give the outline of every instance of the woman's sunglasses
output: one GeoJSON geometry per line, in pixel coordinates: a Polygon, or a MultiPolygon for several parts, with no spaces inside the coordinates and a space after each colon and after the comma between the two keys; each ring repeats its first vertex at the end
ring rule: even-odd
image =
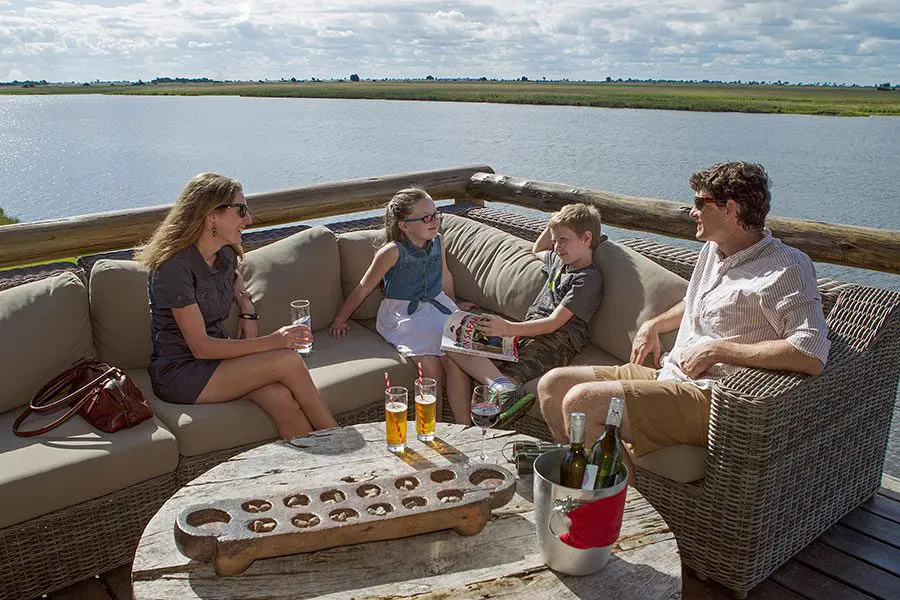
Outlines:
{"type": "Polygon", "coordinates": [[[246,217],[249,212],[248,205],[243,203],[234,203],[230,204],[224,204],[217,207],[218,209],[236,208],[238,216],[242,219],[246,217]]]}
{"type": "Polygon", "coordinates": [[[441,218],[442,214],[438,211],[434,213],[427,214],[419,218],[411,218],[403,219],[400,221],[408,223],[411,222],[416,222],[420,221],[426,224],[430,223],[441,218]]]}

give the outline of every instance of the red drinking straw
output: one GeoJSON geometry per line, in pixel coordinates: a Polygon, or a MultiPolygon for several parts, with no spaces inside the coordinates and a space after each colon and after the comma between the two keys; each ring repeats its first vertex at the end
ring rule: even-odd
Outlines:
{"type": "Polygon", "coordinates": [[[422,366],[421,362],[417,363],[418,369],[418,378],[420,386],[420,394],[422,402],[424,402],[424,392],[423,375],[422,366]]]}
{"type": "Polygon", "coordinates": [[[384,375],[385,376],[386,392],[390,389],[391,385],[390,384],[388,373],[389,372],[385,372],[384,375]]]}

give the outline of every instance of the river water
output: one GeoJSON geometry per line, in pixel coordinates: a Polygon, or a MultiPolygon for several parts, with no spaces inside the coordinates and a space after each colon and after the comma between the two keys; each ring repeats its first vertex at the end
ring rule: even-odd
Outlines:
{"type": "MultiPolygon", "coordinates": [[[[690,173],[722,160],[747,160],[764,164],[773,182],[772,215],[900,230],[897,183],[900,178],[900,119],[893,117],[848,118],[614,109],[579,107],[350,100],[216,97],[0,96],[0,208],[23,222],[173,202],[190,176],[202,171],[215,171],[240,179],[249,194],[328,181],[471,164],[488,164],[498,173],[626,194],[690,203],[692,193],[687,182],[690,173]]],[[[818,274],[900,291],[900,277],[818,263],[818,274]]],[[[900,403],[899,399],[886,470],[900,476],[900,403]]],[[[610,228],[611,238],[634,234],[610,228]]]]}

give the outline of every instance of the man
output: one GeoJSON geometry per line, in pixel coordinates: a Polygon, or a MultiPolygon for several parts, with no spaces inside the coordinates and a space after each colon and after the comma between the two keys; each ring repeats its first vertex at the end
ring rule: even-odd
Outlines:
{"type": "Polygon", "coordinates": [[[822,373],[830,347],[813,265],[805,254],[773,238],[763,224],[770,205],[769,179],[761,165],[736,162],[717,164],[693,175],[689,182],[695,193],[691,216],[697,223],[696,239],[705,241],[683,301],[641,325],[633,341],[630,363],[614,367],[565,367],[549,371],[537,384],[541,412],[556,439],[567,439],[568,415],[577,410],[588,414],[587,441],[594,439],[600,434],[612,396],[625,398],[625,412],[620,432],[629,454],[635,457],[675,444],[706,446],[711,388],[714,382],[746,366],[816,374],[822,373]],[[660,334],[679,329],[674,347],[669,355],[661,356],[660,334]],[[657,369],[642,366],[648,355],[657,369]]]}

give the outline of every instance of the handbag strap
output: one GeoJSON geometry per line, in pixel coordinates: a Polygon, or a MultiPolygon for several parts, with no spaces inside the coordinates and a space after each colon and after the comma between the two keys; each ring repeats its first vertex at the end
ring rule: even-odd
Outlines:
{"type": "Polygon", "coordinates": [[[58,427],[75,415],[83,406],[99,394],[100,390],[97,384],[101,382],[111,374],[119,370],[112,366],[102,374],[77,390],[56,401],[49,402],[61,389],[70,384],[79,376],[82,368],[96,362],[91,359],[82,359],[55,377],[39,390],[28,406],[14,423],[13,430],[16,435],[22,437],[31,437],[48,432],[58,427]],[[24,430],[19,427],[32,413],[44,414],[53,412],[68,403],[74,401],[69,409],[50,423],[33,430],[24,430]],[[76,400],[80,394],[84,394],[82,398],[76,400]]]}

